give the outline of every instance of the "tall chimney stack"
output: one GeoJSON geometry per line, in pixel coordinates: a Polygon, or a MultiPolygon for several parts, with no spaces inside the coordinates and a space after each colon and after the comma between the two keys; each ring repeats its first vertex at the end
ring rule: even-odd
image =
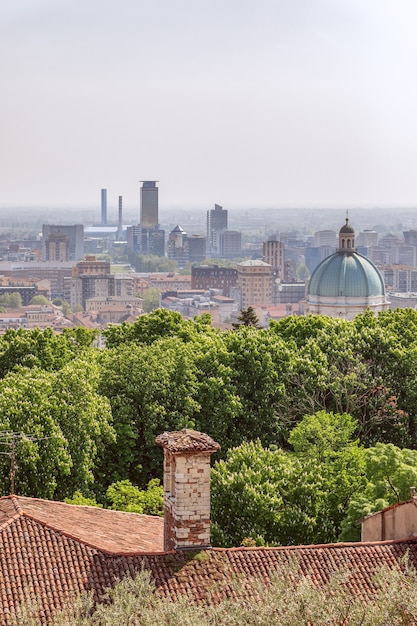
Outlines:
{"type": "Polygon", "coordinates": [[[101,189],[101,225],[107,225],[107,189],[101,189]]]}
{"type": "Polygon", "coordinates": [[[118,201],[118,226],[117,239],[120,241],[122,238],[123,228],[122,207],[122,196],[119,196],[118,201]]]}
{"type": "Polygon", "coordinates": [[[164,551],[174,550],[201,549],[210,547],[210,456],[220,448],[219,444],[207,435],[190,429],[185,429],[175,432],[166,432],[156,437],[156,442],[164,448],[164,551]]]}

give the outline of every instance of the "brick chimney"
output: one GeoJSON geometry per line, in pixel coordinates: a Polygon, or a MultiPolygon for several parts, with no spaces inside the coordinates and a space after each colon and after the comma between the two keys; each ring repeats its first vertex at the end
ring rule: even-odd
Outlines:
{"type": "Polygon", "coordinates": [[[211,454],[217,451],[221,446],[207,435],[190,429],[185,429],[175,432],[166,432],[156,437],[156,442],[164,448],[164,550],[169,551],[175,549],[202,549],[210,546],[210,460],[211,454]]]}

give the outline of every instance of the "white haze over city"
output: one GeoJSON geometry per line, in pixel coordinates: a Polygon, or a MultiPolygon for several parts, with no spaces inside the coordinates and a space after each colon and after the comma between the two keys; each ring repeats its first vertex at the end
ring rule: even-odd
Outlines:
{"type": "Polygon", "coordinates": [[[414,75],[417,65],[416,0],[2,0],[0,7],[0,56],[1,78],[0,119],[0,207],[98,207],[101,188],[107,188],[110,202],[122,194],[125,206],[139,206],[139,179],[159,180],[161,208],[210,208],[216,202],[226,207],[411,207],[417,204],[417,82],[414,75]]]}

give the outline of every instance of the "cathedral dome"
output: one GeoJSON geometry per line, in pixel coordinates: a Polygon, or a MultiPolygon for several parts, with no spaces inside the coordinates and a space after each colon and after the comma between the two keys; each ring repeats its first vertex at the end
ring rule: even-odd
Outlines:
{"type": "Polygon", "coordinates": [[[333,297],[360,297],[385,296],[385,287],[381,276],[378,270],[370,260],[356,252],[348,254],[339,251],[323,260],[315,270],[312,275],[309,283],[308,294],[311,295],[333,297]]]}
{"type": "Polygon", "coordinates": [[[309,282],[306,300],[306,313],[321,314],[348,319],[353,319],[356,315],[369,309],[377,313],[388,308],[389,303],[386,297],[384,281],[376,266],[367,258],[356,251],[355,246],[355,232],[346,219],[346,223],[339,231],[339,247],[337,251],[322,261],[313,272],[309,282]]]}

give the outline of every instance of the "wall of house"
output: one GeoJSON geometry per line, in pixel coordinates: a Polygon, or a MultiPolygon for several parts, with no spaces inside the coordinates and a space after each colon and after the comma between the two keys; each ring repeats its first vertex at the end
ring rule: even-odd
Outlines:
{"type": "Polygon", "coordinates": [[[417,504],[413,501],[408,502],[404,502],[384,510],[368,517],[363,520],[361,538],[362,542],[386,540],[406,539],[410,537],[417,536],[417,504]]]}

